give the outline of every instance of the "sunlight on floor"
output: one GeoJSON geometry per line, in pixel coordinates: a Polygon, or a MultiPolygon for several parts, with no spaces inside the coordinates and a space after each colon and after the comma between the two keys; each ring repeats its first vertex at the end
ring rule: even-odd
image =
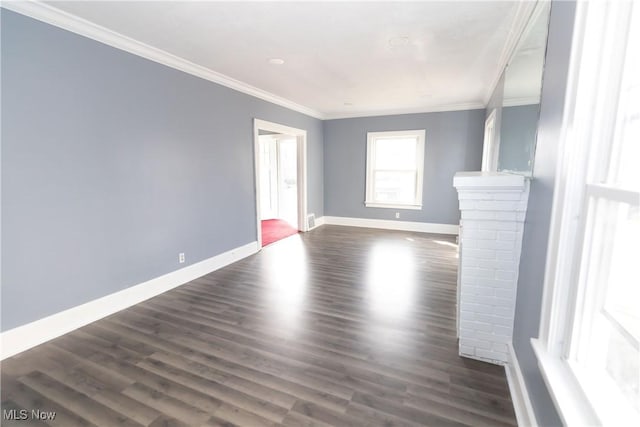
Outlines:
{"type": "Polygon", "coordinates": [[[281,331],[293,336],[299,333],[302,328],[300,320],[302,317],[308,290],[307,257],[306,250],[299,236],[292,236],[279,243],[279,250],[271,254],[270,263],[265,275],[268,283],[268,291],[266,298],[274,311],[273,319],[280,327],[281,331]]]}
{"type": "Polygon", "coordinates": [[[379,243],[372,249],[369,259],[369,273],[367,283],[368,296],[371,310],[376,314],[391,318],[400,318],[405,316],[411,308],[416,284],[415,273],[415,262],[412,250],[408,247],[393,243],[379,243]]]}

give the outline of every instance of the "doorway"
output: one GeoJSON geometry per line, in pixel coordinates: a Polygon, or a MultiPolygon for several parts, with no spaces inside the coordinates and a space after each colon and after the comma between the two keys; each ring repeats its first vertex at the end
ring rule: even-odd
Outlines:
{"type": "Polygon", "coordinates": [[[255,157],[257,238],[260,248],[302,231],[307,231],[306,216],[306,131],[256,119],[254,127],[255,139],[255,157]]]}
{"type": "Polygon", "coordinates": [[[496,123],[496,109],[494,108],[488,117],[485,122],[484,138],[482,162],[482,166],[481,170],[484,172],[493,172],[497,171],[498,156],[499,150],[499,135],[496,135],[495,129],[496,123]]]}

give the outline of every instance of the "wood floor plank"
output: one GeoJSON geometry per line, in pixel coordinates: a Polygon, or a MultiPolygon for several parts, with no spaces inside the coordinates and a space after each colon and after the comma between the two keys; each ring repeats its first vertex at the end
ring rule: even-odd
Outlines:
{"type": "Polygon", "coordinates": [[[19,426],[28,427],[44,427],[48,425],[37,416],[35,418],[32,414],[32,410],[27,410],[21,406],[10,400],[6,400],[1,402],[2,410],[2,420],[0,424],[4,427],[15,427],[19,426]]]}
{"type": "Polygon", "coordinates": [[[331,425],[320,421],[312,419],[306,416],[299,413],[294,412],[290,412],[285,418],[282,423],[284,426],[295,427],[332,427],[331,425]]]}
{"type": "Polygon", "coordinates": [[[324,226],[292,237],[240,261],[4,361],[2,365],[2,408],[57,411],[56,420],[31,422],[35,425],[86,426],[266,426],[513,427],[516,421],[503,368],[457,356],[456,319],[457,254],[452,236],[331,226],[324,226]]]}
{"type": "Polygon", "coordinates": [[[158,390],[152,388],[140,383],[134,383],[125,389],[122,393],[127,396],[157,410],[162,414],[160,419],[175,419],[188,425],[198,425],[203,423],[210,417],[209,413],[185,402],[170,396],[158,390]]]}
{"type": "Polygon", "coordinates": [[[136,427],[142,425],[91,399],[86,395],[62,384],[45,374],[38,371],[35,371],[26,376],[21,377],[19,381],[42,394],[51,397],[49,398],[62,406],[97,425],[106,425],[136,427]]]}
{"type": "Polygon", "coordinates": [[[109,390],[103,390],[92,396],[92,399],[111,409],[120,413],[143,425],[147,425],[160,418],[162,414],[157,410],[127,396],[121,392],[116,392],[109,390]]]}
{"type": "Polygon", "coordinates": [[[503,420],[498,417],[488,416],[483,413],[454,404],[450,401],[444,402],[433,399],[422,398],[411,396],[406,398],[404,404],[409,407],[421,410],[469,425],[480,427],[508,427],[511,423],[507,420],[503,420]]]}
{"type": "Polygon", "coordinates": [[[245,364],[240,360],[230,361],[216,357],[210,354],[196,351],[188,347],[171,343],[156,336],[147,336],[127,325],[106,322],[102,322],[102,326],[109,326],[125,334],[131,334],[142,340],[151,340],[162,349],[162,353],[154,353],[154,358],[201,375],[205,378],[210,378],[219,379],[223,376],[232,376],[256,383],[276,392],[280,392],[301,398],[325,406],[334,410],[342,411],[346,408],[348,401],[311,388],[303,384],[283,379],[250,367],[245,364]]]}
{"type": "Polygon", "coordinates": [[[343,414],[332,411],[321,406],[306,402],[297,402],[293,409],[293,412],[301,414],[312,420],[321,422],[329,425],[338,427],[343,426],[351,426],[360,424],[360,420],[357,418],[347,414],[343,414]]]}
{"type": "Polygon", "coordinates": [[[354,395],[353,401],[365,406],[371,407],[410,421],[430,426],[447,427],[461,427],[469,425],[435,413],[424,410],[397,404],[393,402],[373,396],[357,392],[354,395]]]}
{"type": "Polygon", "coordinates": [[[414,422],[409,420],[369,406],[360,404],[352,401],[347,409],[346,413],[355,417],[360,420],[365,425],[388,427],[418,427],[424,425],[420,422],[414,422]]]}
{"type": "Polygon", "coordinates": [[[38,410],[55,412],[56,416],[53,420],[47,421],[47,424],[54,426],[68,427],[90,427],[96,425],[55,402],[44,395],[20,382],[13,378],[3,377],[2,382],[2,401],[9,400],[14,402],[29,412],[33,410],[38,410]]]}
{"type": "Polygon", "coordinates": [[[422,398],[470,411],[506,422],[512,421],[515,415],[513,408],[509,399],[494,396],[490,397],[486,395],[462,395],[452,388],[445,392],[444,391],[431,388],[421,388],[414,386],[409,386],[407,399],[415,397],[422,398]]]}
{"type": "Polygon", "coordinates": [[[175,418],[163,415],[158,417],[154,421],[149,424],[149,427],[189,427],[190,425],[175,418]]]}
{"type": "MultiPolygon", "coordinates": [[[[238,351],[242,351],[243,347],[249,351],[257,357],[271,357],[271,361],[275,364],[282,363],[289,363],[289,370],[293,371],[295,367],[312,369],[314,364],[322,369],[327,369],[327,374],[337,371],[344,371],[343,363],[352,364],[352,372],[358,370],[362,373],[367,370],[371,371],[367,375],[378,375],[382,372],[394,378],[399,378],[406,381],[434,380],[448,381],[449,374],[441,370],[411,366],[407,368],[403,367],[398,367],[399,363],[390,363],[386,365],[379,365],[371,361],[366,363],[342,354],[334,354],[329,350],[305,348],[301,350],[297,347],[287,347],[281,348],[274,343],[266,344],[238,335],[231,335],[215,328],[193,322],[186,322],[191,326],[190,331],[198,330],[197,334],[192,331],[192,336],[206,338],[212,335],[217,340],[227,340],[234,339],[234,343],[228,342],[229,346],[233,346],[238,351]],[[329,352],[329,357],[317,357],[313,354],[326,354],[325,350],[329,352]],[[333,360],[340,363],[333,363],[333,366],[326,366],[333,360]]],[[[164,323],[166,328],[170,328],[177,318],[161,313],[141,309],[137,314],[149,317],[164,323]]]]}
{"type": "MultiPolygon", "coordinates": [[[[218,382],[203,378],[154,359],[141,362],[137,365],[149,371],[170,379],[190,389],[195,390],[219,400],[220,404],[215,409],[225,402],[232,405],[276,422],[281,422],[289,409],[278,406],[266,401],[241,392],[235,389],[218,382]]],[[[199,406],[194,401],[194,397],[190,395],[188,400],[195,406],[199,406]]]]}

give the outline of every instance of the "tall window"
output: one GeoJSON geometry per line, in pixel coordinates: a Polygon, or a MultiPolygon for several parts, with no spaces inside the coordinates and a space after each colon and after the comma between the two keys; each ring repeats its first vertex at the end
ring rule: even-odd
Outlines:
{"type": "Polygon", "coordinates": [[[422,189],[423,177],[425,130],[414,130],[412,131],[372,132],[367,133],[367,160],[366,193],[365,206],[372,207],[411,209],[422,209],[422,189]]]}
{"type": "Polygon", "coordinates": [[[540,341],[534,343],[548,384],[566,424],[640,425],[640,267],[640,139],[640,5],[629,2],[579,3],[570,76],[573,83],[569,93],[564,137],[562,143],[547,272],[540,341]],[[574,389],[563,390],[562,386],[573,381],[574,389]]]}

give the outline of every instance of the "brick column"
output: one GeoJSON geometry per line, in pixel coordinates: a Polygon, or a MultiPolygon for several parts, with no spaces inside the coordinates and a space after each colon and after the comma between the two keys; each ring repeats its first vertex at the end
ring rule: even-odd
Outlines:
{"type": "Polygon", "coordinates": [[[461,214],[459,279],[458,284],[458,317],[459,355],[502,365],[508,361],[508,344],[512,339],[517,283],[524,222],[529,192],[529,181],[525,176],[502,173],[461,172],[454,177],[454,185],[458,191],[461,214]]]}

